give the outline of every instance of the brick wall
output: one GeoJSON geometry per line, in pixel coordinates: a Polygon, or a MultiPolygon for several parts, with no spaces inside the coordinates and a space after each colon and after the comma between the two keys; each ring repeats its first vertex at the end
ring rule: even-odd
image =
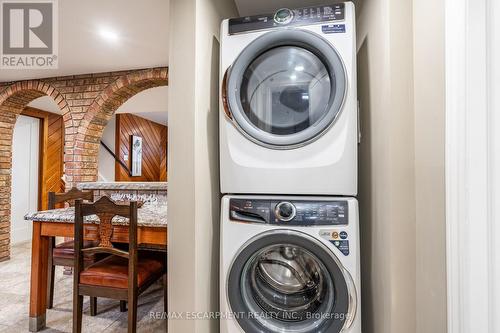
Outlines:
{"type": "Polygon", "coordinates": [[[145,89],[168,85],[168,67],[71,76],[13,82],[9,83],[0,83],[0,261],[8,259],[10,255],[11,176],[12,160],[12,135],[15,122],[17,117],[32,100],[46,95],[52,97],[62,111],[65,127],[65,168],[66,180],[69,187],[78,182],[97,180],[97,167],[99,144],[104,128],[116,109],[131,97],[145,89]]]}

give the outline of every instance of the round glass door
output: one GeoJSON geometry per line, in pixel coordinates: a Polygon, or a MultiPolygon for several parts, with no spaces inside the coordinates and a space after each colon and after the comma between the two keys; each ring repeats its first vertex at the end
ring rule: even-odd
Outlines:
{"type": "Polygon", "coordinates": [[[229,106],[237,126],[247,137],[260,144],[274,148],[288,149],[306,144],[320,136],[336,119],[341,110],[345,94],[346,78],[344,67],[337,52],[326,40],[310,32],[298,30],[292,32],[285,30],[265,34],[248,45],[236,60],[230,70],[226,86],[229,106]]]}
{"type": "Polygon", "coordinates": [[[263,237],[258,238],[241,251],[231,268],[228,283],[228,294],[230,306],[242,328],[247,332],[298,332],[302,333],[323,332],[340,332],[348,319],[351,307],[349,292],[346,280],[350,278],[343,271],[332,253],[325,247],[308,236],[293,231],[284,231],[279,233],[270,233],[263,237]]]}
{"type": "Polygon", "coordinates": [[[284,46],[269,50],[255,59],[244,72],[240,93],[240,97],[243,111],[250,122],[259,129],[268,133],[279,135],[289,135],[301,132],[325,116],[331,92],[330,76],[326,67],[321,60],[308,50],[293,46],[284,46]]]}

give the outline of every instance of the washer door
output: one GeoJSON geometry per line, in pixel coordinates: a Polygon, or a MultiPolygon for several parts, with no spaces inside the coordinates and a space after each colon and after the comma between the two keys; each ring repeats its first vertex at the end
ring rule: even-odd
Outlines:
{"type": "Polygon", "coordinates": [[[245,48],[227,72],[223,89],[224,105],[230,110],[225,112],[232,115],[237,127],[251,140],[262,145],[277,149],[287,149],[299,147],[317,138],[334,123],[341,110],[346,92],[346,72],[340,56],[330,43],[315,33],[297,29],[291,30],[287,29],[268,33],[256,39],[245,48]]]}
{"type": "Polygon", "coordinates": [[[239,324],[246,333],[268,333],[281,332],[309,333],[328,332],[337,333],[352,323],[356,298],[351,277],[341,266],[334,254],[320,242],[305,234],[288,230],[277,230],[259,235],[246,244],[236,257],[230,269],[227,284],[227,292],[230,308],[239,324]]]}

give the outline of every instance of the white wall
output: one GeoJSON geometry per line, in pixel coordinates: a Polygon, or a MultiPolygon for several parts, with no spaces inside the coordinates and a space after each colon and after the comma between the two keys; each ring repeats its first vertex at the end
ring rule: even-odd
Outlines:
{"type": "MultiPolygon", "coordinates": [[[[100,144],[98,158],[98,169],[99,181],[115,181],[115,160],[113,156],[100,144]]],[[[115,144],[116,122],[116,117],[114,114],[108,122],[103,132],[103,135],[101,139],[111,151],[115,152],[115,144]]]]}
{"type": "Polygon", "coordinates": [[[498,61],[500,54],[500,3],[496,0],[446,0],[445,4],[446,64],[446,202],[447,236],[448,333],[474,332],[495,333],[500,332],[500,225],[500,187],[500,68],[498,61]]]}
{"type": "MultiPolygon", "coordinates": [[[[195,283],[196,277],[195,260],[196,256],[195,209],[194,151],[195,147],[195,84],[195,46],[196,0],[170,0],[170,25],[169,85],[169,121],[168,146],[169,156],[168,163],[169,177],[168,218],[169,222],[168,243],[168,299],[169,311],[185,312],[194,310],[196,305],[196,296],[195,283]]],[[[179,320],[170,320],[168,324],[168,332],[195,332],[195,321],[179,320]]]]}
{"type": "MultiPolygon", "coordinates": [[[[169,75],[169,207],[168,215],[169,223],[168,244],[169,248],[169,311],[218,311],[218,263],[219,205],[218,130],[217,126],[218,112],[218,97],[219,33],[220,23],[223,18],[237,15],[235,6],[232,0],[172,0],[171,5],[171,39],[169,65],[170,70],[169,75]]],[[[168,330],[174,332],[218,332],[218,322],[214,320],[170,320],[168,330]]]]}
{"type": "Polygon", "coordinates": [[[38,210],[38,188],[40,136],[40,120],[35,118],[23,116],[19,116],[17,120],[14,128],[12,150],[13,154],[12,159],[12,181],[11,214],[11,245],[25,241],[30,240],[32,236],[32,223],[24,220],[24,214],[38,210]]]}
{"type": "Polygon", "coordinates": [[[446,255],[445,183],[445,74],[444,1],[426,0],[415,0],[413,4],[414,40],[414,74],[415,144],[416,238],[416,277],[417,333],[442,333],[447,331],[446,316],[447,318],[446,255]]]}
{"type": "Polygon", "coordinates": [[[363,2],[362,12],[358,18],[358,76],[363,138],[360,148],[360,185],[359,192],[362,236],[363,332],[388,333],[410,332],[427,333],[446,333],[446,280],[444,200],[445,196],[444,185],[444,17],[443,2],[426,0],[373,0],[363,2]]]}
{"type": "Polygon", "coordinates": [[[32,101],[28,104],[28,106],[42,110],[56,114],[58,114],[62,115],[62,111],[61,110],[55,101],[51,96],[43,96],[38,98],[37,98],[32,101]]]}
{"type": "Polygon", "coordinates": [[[363,138],[360,146],[359,191],[362,250],[362,293],[363,331],[370,333],[411,333],[416,331],[416,269],[414,140],[413,77],[413,59],[412,0],[373,0],[364,2],[362,11],[358,17],[358,93],[361,109],[361,123],[363,138]]]}
{"type": "Polygon", "coordinates": [[[488,52],[488,70],[489,104],[491,117],[489,126],[490,156],[490,180],[491,184],[490,193],[490,220],[491,234],[489,240],[490,248],[492,252],[491,257],[492,267],[489,273],[494,281],[490,290],[490,313],[492,314],[489,320],[490,333],[496,332],[500,332],[500,317],[496,314],[500,313],[500,271],[500,226],[498,222],[500,219],[500,115],[498,111],[500,108],[500,64],[497,62],[500,57],[500,3],[497,1],[488,1],[488,11],[487,25],[488,37],[487,42],[490,46],[488,52]]]}

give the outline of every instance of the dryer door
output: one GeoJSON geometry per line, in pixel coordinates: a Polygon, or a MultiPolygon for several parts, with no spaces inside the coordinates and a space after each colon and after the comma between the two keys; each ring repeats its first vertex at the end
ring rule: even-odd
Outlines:
{"type": "Polygon", "coordinates": [[[333,124],[341,111],[346,91],[346,72],[342,61],[338,53],[330,43],[315,33],[303,30],[292,30],[286,29],[265,34],[252,42],[244,49],[226,74],[223,93],[227,114],[232,114],[235,124],[242,133],[258,144],[277,149],[289,149],[299,147],[316,139],[333,124]]]}
{"type": "Polygon", "coordinates": [[[306,234],[289,230],[275,230],[255,237],[242,248],[233,262],[226,282],[228,302],[232,312],[242,329],[247,333],[268,332],[286,332],[307,333],[328,332],[337,333],[350,326],[354,318],[356,303],[356,293],[352,279],[347,271],[345,271],[336,257],[325,245],[306,234]]]}

